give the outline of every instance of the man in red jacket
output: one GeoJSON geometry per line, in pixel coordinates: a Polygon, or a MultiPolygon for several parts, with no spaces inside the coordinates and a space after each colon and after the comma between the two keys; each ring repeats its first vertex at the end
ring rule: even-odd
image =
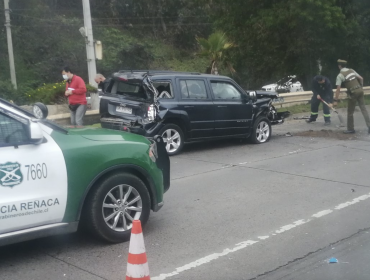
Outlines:
{"type": "Polygon", "coordinates": [[[85,83],[82,78],[72,73],[70,67],[64,67],[62,73],[64,80],[66,80],[66,87],[65,96],[67,96],[69,101],[69,106],[71,113],[71,123],[74,127],[76,125],[79,126],[83,126],[83,118],[87,109],[86,90],[87,92],[85,83]]]}

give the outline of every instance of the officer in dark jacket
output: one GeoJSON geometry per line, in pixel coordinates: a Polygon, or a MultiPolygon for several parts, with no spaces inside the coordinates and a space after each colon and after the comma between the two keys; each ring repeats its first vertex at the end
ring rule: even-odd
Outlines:
{"type": "MultiPolygon", "coordinates": [[[[319,106],[321,102],[320,98],[324,100],[331,106],[333,99],[333,90],[329,79],[321,75],[317,75],[319,76],[315,76],[312,82],[312,86],[313,96],[311,100],[311,114],[310,119],[306,121],[309,123],[315,122],[318,116],[318,112],[319,106]]],[[[327,105],[323,104],[323,111],[324,115],[325,125],[330,125],[331,123],[330,117],[331,117],[330,113],[330,109],[327,105]]]]}

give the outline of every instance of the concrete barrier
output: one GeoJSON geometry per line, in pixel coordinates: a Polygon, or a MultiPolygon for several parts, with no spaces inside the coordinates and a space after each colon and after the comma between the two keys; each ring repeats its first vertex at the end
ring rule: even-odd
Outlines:
{"type": "MultiPolygon", "coordinates": [[[[100,121],[100,117],[99,110],[90,110],[86,112],[84,119],[84,125],[90,125],[101,122],[100,121]]],[[[65,114],[49,115],[47,119],[48,119],[58,124],[63,125],[70,125],[70,113],[63,113],[65,114]]]]}
{"type": "MultiPolygon", "coordinates": [[[[313,94],[312,91],[304,91],[306,92],[302,92],[286,93],[280,94],[280,98],[276,100],[273,102],[275,107],[287,107],[295,105],[303,104],[308,103],[311,99],[313,94]]],[[[340,97],[338,98],[343,99],[347,99],[346,89],[341,89],[340,97]]],[[[364,87],[364,94],[366,95],[370,95],[370,87],[364,87]]]]}
{"type": "MultiPolygon", "coordinates": [[[[47,105],[48,109],[49,115],[56,115],[60,114],[69,113],[69,109],[68,104],[63,104],[61,105],[47,105]]],[[[25,105],[20,107],[28,111],[32,112],[33,107],[31,106],[25,105]]]]}

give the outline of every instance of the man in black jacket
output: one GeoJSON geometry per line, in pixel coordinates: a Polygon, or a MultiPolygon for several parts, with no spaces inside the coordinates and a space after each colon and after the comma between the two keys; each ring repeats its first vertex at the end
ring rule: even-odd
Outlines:
{"type": "MultiPolygon", "coordinates": [[[[315,122],[318,116],[318,112],[319,106],[321,102],[320,98],[324,100],[331,106],[333,99],[333,90],[329,79],[321,75],[317,75],[319,76],[315,76],[312,82],[312,86],[313,96],[311,100],[311,114],[310,119],[306,121],[309,123],[315,122]]],[[[324,115],[325,125],[330,125],[331,123],[330,117],[331,117],[330,113],[330,109],[327,105],[323,104],[323,111],[324,115]]]]}
{"type": "Polygon", "coordinates": [[[101,89],[103,93],[106,93],[107,90],[111,80],[109,77],[108,79],[106,78],[101,74],[97,74],[95,78],[95,82],[98,84],[98,88],[101,89]]]}

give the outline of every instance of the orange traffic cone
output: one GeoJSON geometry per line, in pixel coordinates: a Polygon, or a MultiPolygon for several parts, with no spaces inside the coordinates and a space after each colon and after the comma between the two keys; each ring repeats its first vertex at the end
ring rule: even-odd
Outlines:
{"type": "Polygon", "coordinates": [[[131,236],[129,248],[129,253],[127,267],[126,280],[150,280],[148,262],[147,264],[147,259],[142,231],[141,223],[140,220],[133,220],[133,226],[131,232],[131,236]]]}

